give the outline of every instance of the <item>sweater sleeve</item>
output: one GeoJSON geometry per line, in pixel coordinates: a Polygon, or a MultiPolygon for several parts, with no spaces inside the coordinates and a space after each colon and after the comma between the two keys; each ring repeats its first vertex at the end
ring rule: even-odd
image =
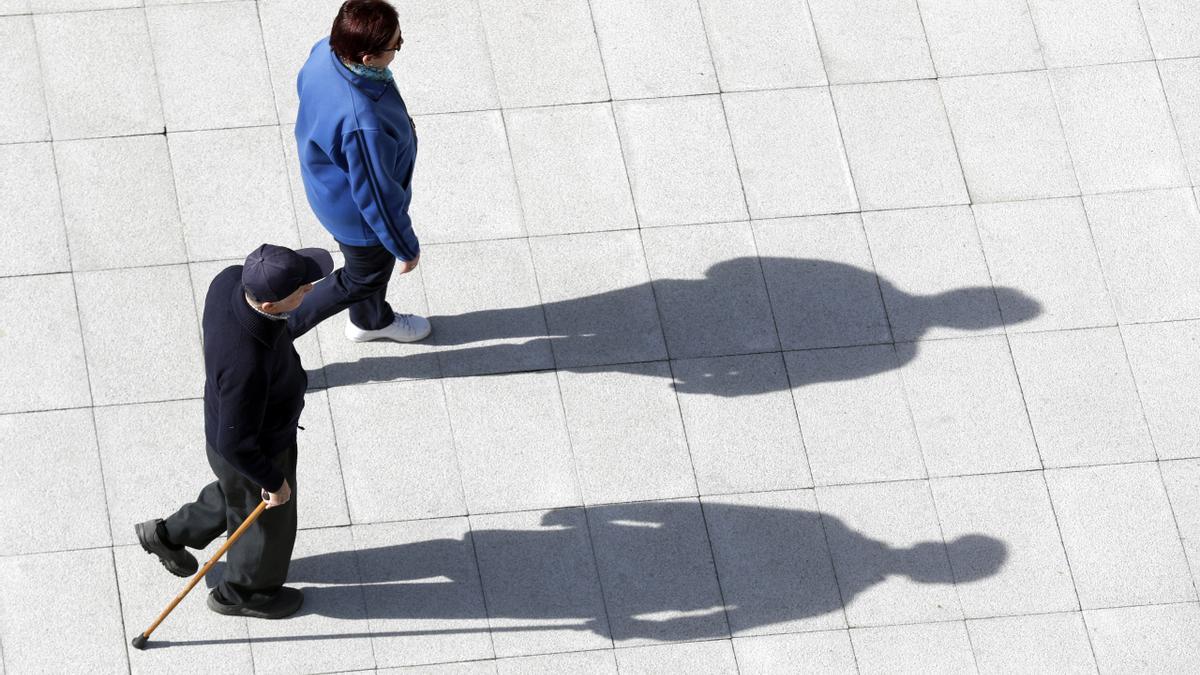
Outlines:
{"type": "Polygon", "coordinates": [[[236,469],[250,480],[270,492],[276,492],[282,485],[284,477],[271,460],[259,447],[258,440],[265,414],[268,387],[267,376],[259,369],[252,369],[239,365],[221,374],[219,381],[217,444],[214,450],[236,469]]]}
{"type": "Polygon", "coordinates": [[[404,183],[407,176],[397,175],[396,166],[400,149],[399,144],[385,133],[378,130],[360,130],[349,132],[344,139],[343,146],[346,153],[351,191],[363,217],[386,248],[400,260],[411,261],[419,255],[419,242],[413,230],[408,210],[411,199],[411,186],[404,183]]]}

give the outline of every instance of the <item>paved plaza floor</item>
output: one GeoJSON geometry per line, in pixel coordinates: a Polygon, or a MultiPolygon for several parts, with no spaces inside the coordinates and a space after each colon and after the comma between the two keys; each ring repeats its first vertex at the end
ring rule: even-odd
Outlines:
{"type": "Polygon", "coordinates": [[[307,673],[396,670],[426,673],[1200,673],[1200,224],[1200,3],[1189,0],[397,0],[405,41],[394,67],[420,139],[411,213],[424,251],[419,269],[392,282],[392,305],[432,317],[433,338],[419,345],[349,343],[339,315],[297,343],[312,382],[300,432],[299,535],[290,581],[306,591],[302,615],[274,623],[214,615],[198,587],[138,652],[128,645],[183,585],[136,545],[133,524],[170,513],[205,485],[200,314],[208,281],[260,244],[334,246],[304,200],[293,137],[296,70],[333,20],[338,0],[0,0],[0,377],[0,673],[307,673]]]}

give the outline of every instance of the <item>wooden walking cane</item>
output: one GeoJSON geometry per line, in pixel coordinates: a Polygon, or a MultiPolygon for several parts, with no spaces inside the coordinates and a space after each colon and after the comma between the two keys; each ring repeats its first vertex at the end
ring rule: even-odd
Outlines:
{"type": "Polygon", "coordinates": [[[220,548],[210,560],[205,564],[151,625],[148,629],[132,639],[131,645],[140,650],[145,650],[150,635],[220,559],[245,531],[249,528],[265,509],[267,505],[267,501],[262,501],[220,548]]]}

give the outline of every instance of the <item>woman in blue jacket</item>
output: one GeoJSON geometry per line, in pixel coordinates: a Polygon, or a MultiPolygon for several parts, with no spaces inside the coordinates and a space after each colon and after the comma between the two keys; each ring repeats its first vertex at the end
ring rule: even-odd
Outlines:
{"type": "Polygon", "coordinates": [[[345,334],[353,341],[384,339],[406,342],[424,339],[432,330],[427,318],[394,312],[385,299],[387,287],[398,259],[401,263],[400,274],[413,270],[420,260],[419,244],[408,214],[417,144],[415,127],[388,68],[403,43],[396,10],[384,0],[348,0],[340,8],[329,37],[316,42],[298,76],[299,108],[295,131],[302,178],[309,203],[319,221],[333,235],[345,257],[344,267],[314,287],[303,305],[287,319],[292,333],[296,338],[329,317],[349,307],[345,334]]]}

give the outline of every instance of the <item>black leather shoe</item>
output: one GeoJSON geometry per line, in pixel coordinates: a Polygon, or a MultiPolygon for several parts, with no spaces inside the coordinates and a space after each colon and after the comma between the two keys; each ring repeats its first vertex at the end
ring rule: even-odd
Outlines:
{"type": "Polygon", "coordinates": [[[291,615],[298,611],[303,603],[303,595],[300,590],[288,587],[282,587],[276,593],[269,598],[260,602],[241,604],[228,604],[220,600],[215,589],[208,596],[207,605],[212,611],[225,615],[267,619],[281,619],[291,615]]]}
{"type": "Polygon", "coordinates": [[[139,541],[143,549],[148,553],[156,555],[165,568],[173,574],[180,577],[188,577],[196,573],[199,566],[195,557],[184,548],[175,549],[168,547],[158,534],[158,525],[163,522],[160,518],[135,525],[135,530],[139,541]]]}

